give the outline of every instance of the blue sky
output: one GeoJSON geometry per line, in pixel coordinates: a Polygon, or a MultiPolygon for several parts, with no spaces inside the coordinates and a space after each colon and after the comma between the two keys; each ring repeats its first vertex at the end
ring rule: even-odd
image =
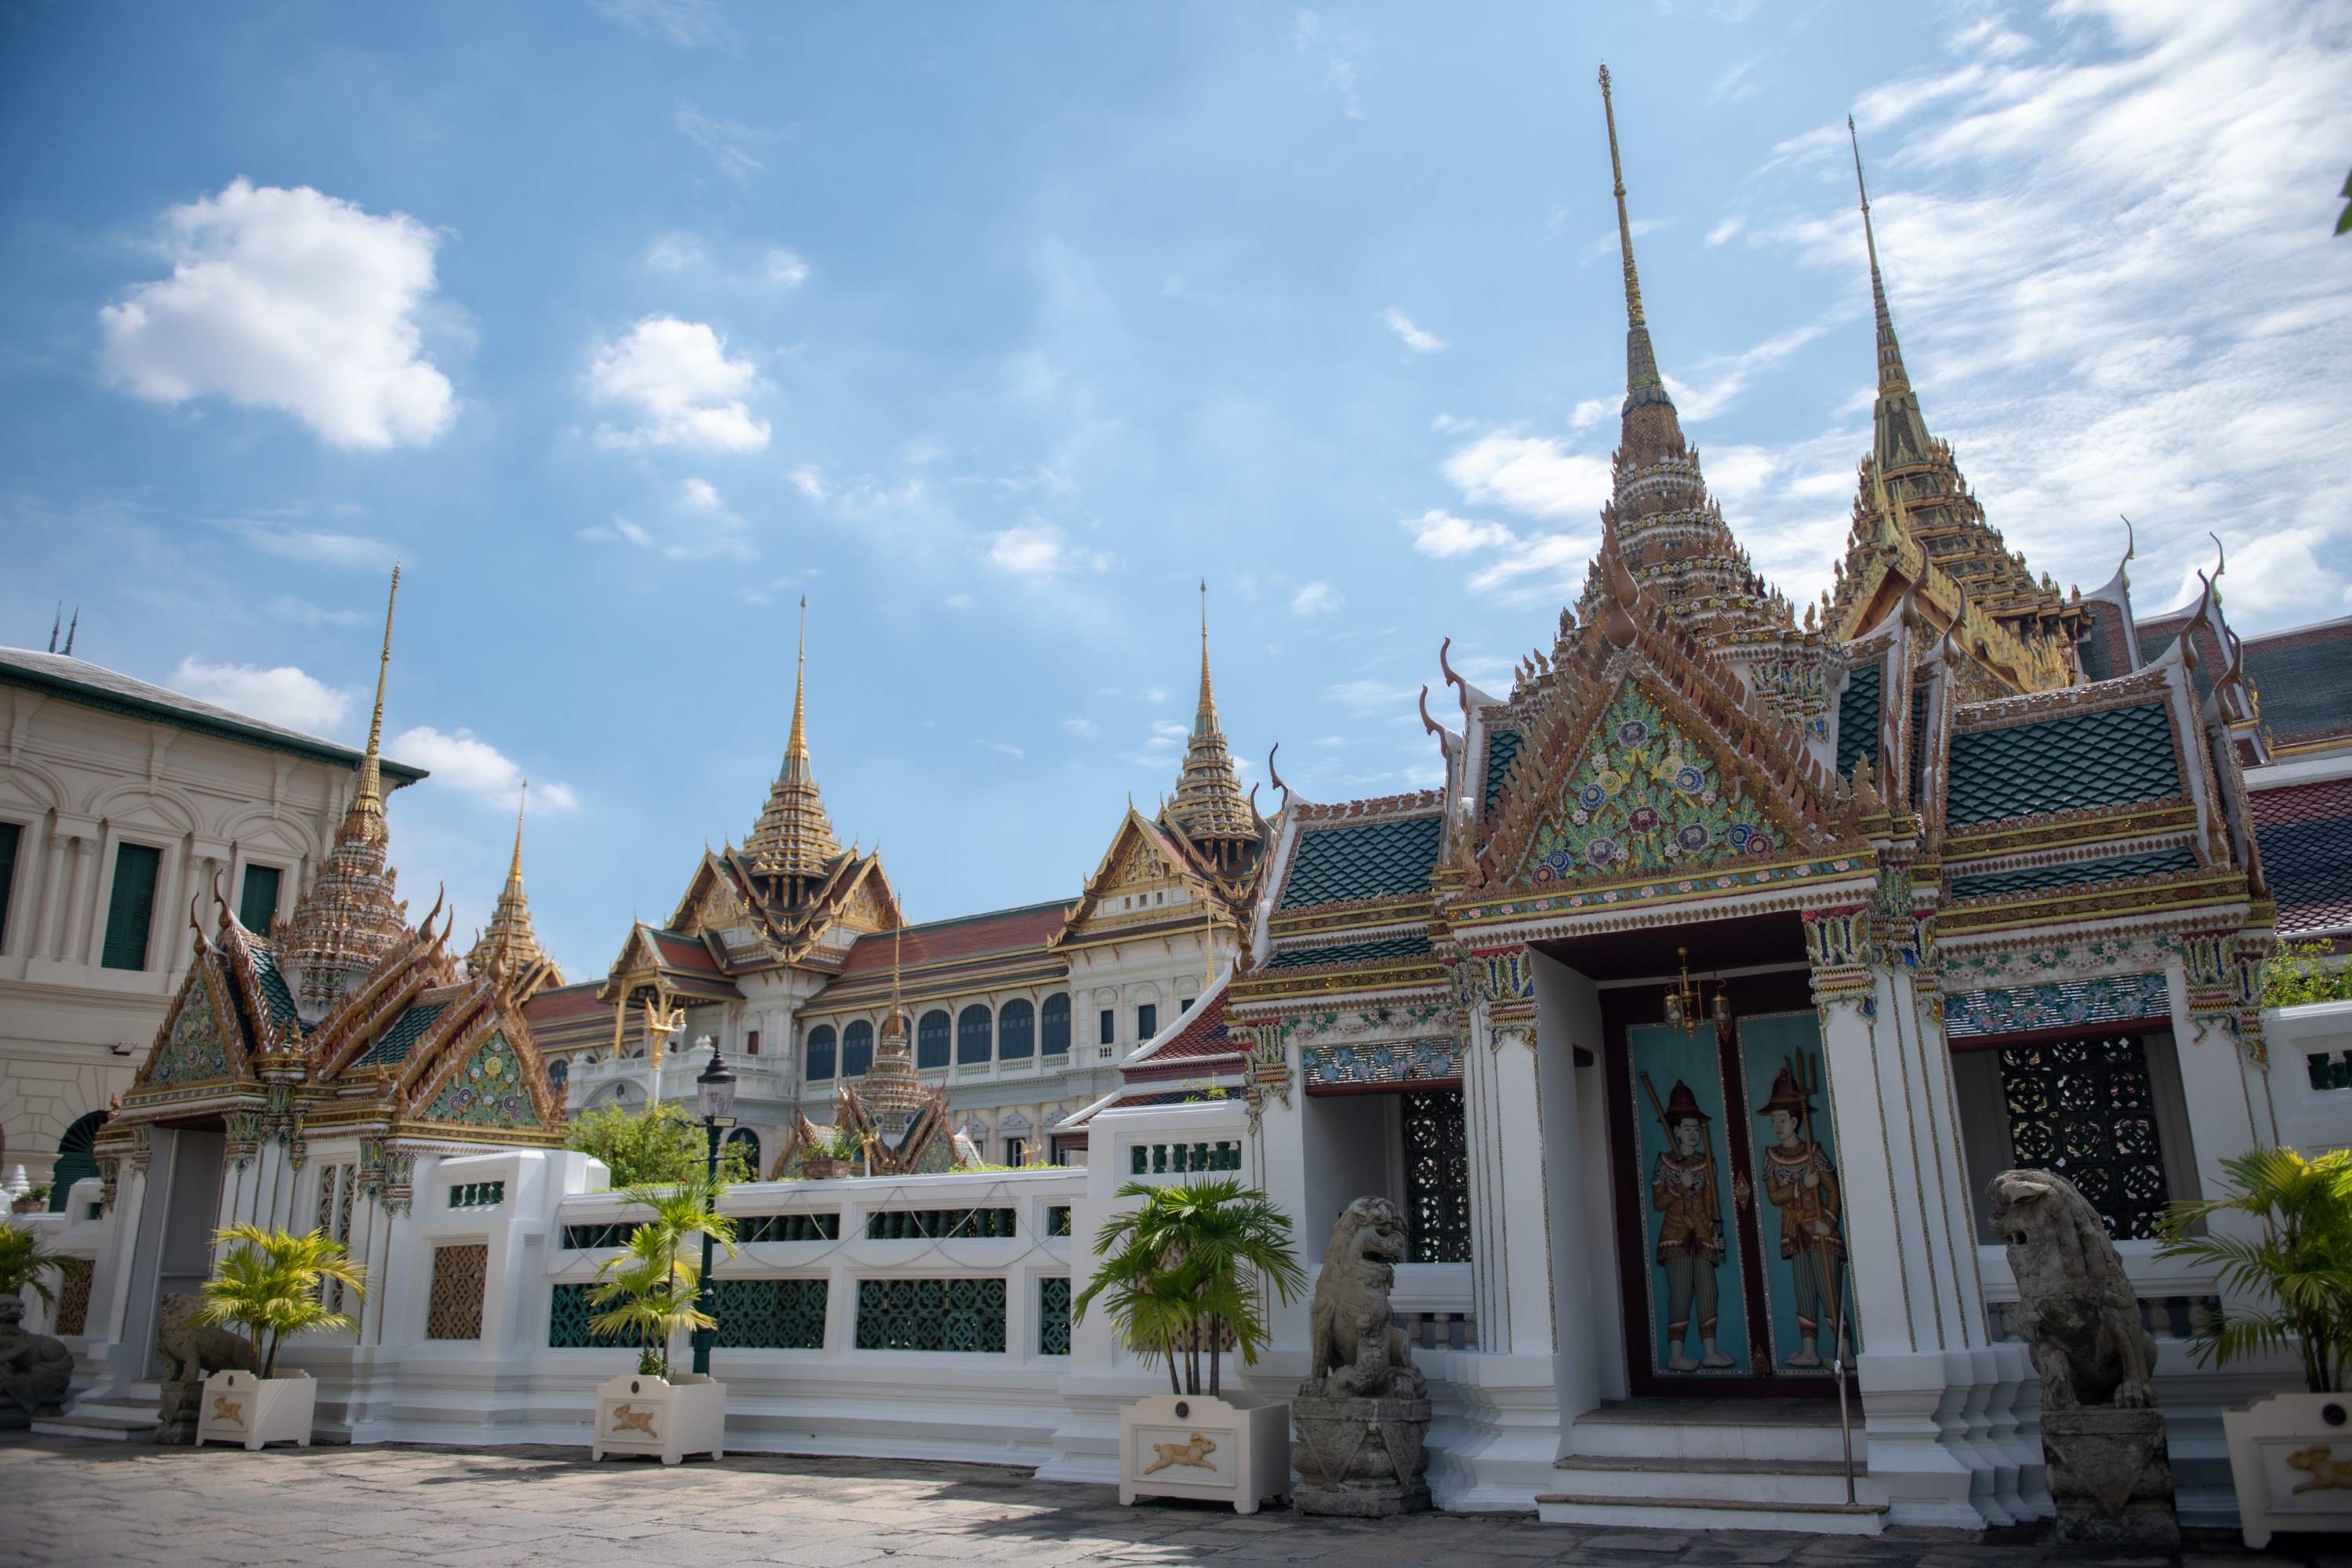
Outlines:
{"type": "Polygon", "coordinates": [[[796,601],[810,598],[811,742],[837,828],[874,845],[922,919],[1075,893],[1132,795],[1148,808],[1173,781],[1195,672],[1195,582],[1206,577],[1224,727],[1254,781],[1276,740],[1288,782],[1325,800],[1429,784],[1438,761],[1412,710],[1443,636],[1491,683],[1550,631],[1594,544],[1622,375],[1622,321],[1595,67],[1612,65],[1643,283],[1660,357],[1734,530],[1794,598],[1825,587],[1864,448],[1874,357],[1843,117],[1859,121],[1897,324],[1927,409],[2011,542],[2062,582],[2105,582],[2133,517],[2141,605],[2168,607],[2221,533],[2242,630],[2345,615],[2352,244],[2329,236],[2352,146],[2352,5],[2317,4],[1394,5],[805,5],[553,0],[533,5],[13,5],[0,20],[0,642],[43,647],[58,601],[81,610],[78,654],[349,742],[362,738],[385,574],[405,563],[386,731],[436,776],[394,803],[394,857],[419,909],[446,880],[466,929],[483,919],[503,871],[516,780],[534,781],[527,870],[541,934],[575,978],[610,962],[632,914],[666,915],[703,843],[745,834],[776,766],[789,717],[796,601]]]}

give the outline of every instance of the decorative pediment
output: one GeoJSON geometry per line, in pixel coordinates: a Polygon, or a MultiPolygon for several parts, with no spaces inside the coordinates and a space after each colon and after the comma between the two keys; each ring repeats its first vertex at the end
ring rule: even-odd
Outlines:
{"type": "Polygon", "coordinates": [[[250,1079],[245,1050],[215,954],[206,952],[192,966],[131,1090],[133,1094],[154,1089],[184,1089],[195,1085],[250,1079]]]}
{"type": "Polygon", "coordinates": [[[1748,860],[1769,860],[1789,845],[1795,833],[1745,792],[1707,748],[1670,718],[1637,680],[1628,679],[1618,688],[1559,791],[1558,810],[1542,816],[1517,869],[1519,880],[1538,887],[1567,879],[1675,874],[1748,860]]]}
{"type": "Polygon", "coordinates": [[[542,1124],[524,1059],[501,1029],[492,1029],[452,1069],[441,1077],[437,1090],[418,1113],[426,1121],[502,1127],[537,1127],[542,1124]]]}

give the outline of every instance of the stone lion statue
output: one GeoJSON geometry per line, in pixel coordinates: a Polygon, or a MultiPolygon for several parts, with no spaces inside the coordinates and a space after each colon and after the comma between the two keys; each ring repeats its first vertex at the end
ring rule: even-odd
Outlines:
{"type": "Polygon", "coordinates": [[[199,1296],[174,1292],[164,1296],[159,1304],[156,1348],[159,1358],[165,1363],[165,1382],[200,1382],[210,1373],[231,1369],[258,1371],[251,1342],[242,1336],[221,1327],[193,1321],[194,1315],[201,1302],[199,1296]]]}
{"type": "Polygon", "coordinates": [[[1311,1301],[1312,1373],[1302,1393],[1316,1396],[1420,1399],[1427,1394],[1423,1374],[1412,1365],[1404,1332],[1393,1325],[1391,1300],[1395,1264],[1405,1257],[1406,1238],[1403,1216],[1385,1198],[1363,1197],[1352,1202],[1335,1225],[1311,1301]]]}
{"type": "Polygon", "coordinates": [[[22,1323],[24,1302],[16,1296],[0,1297],[0,1422],[13,1426],[26,1425],[36,1415],[58,1411],[67,1394],[72,1373],[72,1355],[61,1341],[26,1330],[22,1323]]]}
{"type": "Polygon", "coordinates": [[[2135,1292],[2098,1215],[2069,1180],[2047,1171],[2021,1169],[2000,1173],[1987,1184],[1993,1226],[2004,1238],[2021,1296],[2013,1322],[2041,1376],[2044,1409],[2065,1410],[2089,1405],[2144,1409],[2156,1404],[2151,1376],[2157,1348],[2141,1318],[2135,1292]]]}

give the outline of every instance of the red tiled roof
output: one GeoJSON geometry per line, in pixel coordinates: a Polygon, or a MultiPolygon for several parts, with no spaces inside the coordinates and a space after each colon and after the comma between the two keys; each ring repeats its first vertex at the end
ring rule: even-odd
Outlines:
{"type": "Polygon", "coordinates": [[[526,1001],[520,1009],[527,1022],[534,1026],[599,1015],[610,1017],[611,1005],[598,1000],[598,993],[605,982],[599,980],[566,986],[543,989],[526,1001]]]}
{"type": "Polygon", "coordinates": [[[871,972],[887,972],[894,962],[894,947],[900,965],[910,970],[922,965],[1044,948],[1048,940],[1063,927],[1069,905],[1056,902],[907,927],[901,934],[885,931],[862,936],[846,957],[839,976],[844,979],[871,972]]]}
{"type": "Polygon", "coordinates": [[[1226,1027],[1226,994],[1222,988],[1204,1005],[1196,1005],[1186,1017],[1183,1028],[1134,1065],[1139,1070],[1173,1059],[1231,1055],[1247,1050],[1246,1043],[1230,1034],[1226,1027]]]}
{"type": "Polygon", "coordinates": [[[660,961],[665,966],[696,971],[716,976],[722,974],[719,965],[703,942],[698,937],[656,929],[649,931],[660,961]]]}

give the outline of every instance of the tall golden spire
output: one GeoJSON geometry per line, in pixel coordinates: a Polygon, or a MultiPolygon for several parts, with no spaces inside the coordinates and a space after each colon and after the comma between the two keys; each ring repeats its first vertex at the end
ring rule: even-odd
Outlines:
{"type": "Polygon", "coordinates": [[[1848,116],[1848,129],[1855,165],[1860,208],[1864,219],[1875,320],[1878,390],[1874,414],[1874,452],[1881,467],[1920,462],[1932,456],[1929,438],[1916,395],[1910,384],[1895,335],[1874,241],[1874,232],[1853,119],[1848,116]]]}
{"type": "Polygon", "coordinates": [[[1612,184],[1620,237],[1627,315],[1627,393],[1620,413],[1630,421],[1636,409],[1646,405],[1663,406],[1677,448],[1681,443],[1671,399],[1660,375],[1645,318],[1633,248],[1617,135],[1614,124],[1611,78],[1605,63],[1599,71],[1612,163],[1612,184]]]}
{"type": "Polygon", "coordinates": [[[801,878],[819,877],[841,851],[824,807],[807,745],[804,705],[806,596],[801,601],[801,622],[793,717],[784,760],[761,815],[744,846],[755,870],[765,874],[801,878]]]}
{"type": "Polygon", "coordinates": [[[536,941],[522,879],[522,837],[529,784],[524,781],[509,873],[488,926],[466,957],[468,974],[480,975],[495,963],[509,977],[517,1000],[527,998],[543,986],[563,984],[562,975],[536,941]]]}
{"type": "Polygon", "coordinates": [[[298,901],[280,942],[278,957],[305,1024],[321,1019],[352,983],[365,974],[404,932],[404,907],[394,900],[396,874],[386,866],[387,835],[381,785],[380,749],[391,637],[400,571],[396,563],[392,578],[376,696],[368,741],[351,804],[310,887],[298,901]]]}
{"type": "Polygon", "coordinates": [[[1205,580],[1202,584],[1202,654],[1201,680],[1195,719],[1173,801],[1167,807],[1168,816],[1193,839],[1255,839],[1259,834],[1236,778],[1215,710],[1211,676],[1205,610],[1205,580]]]}

